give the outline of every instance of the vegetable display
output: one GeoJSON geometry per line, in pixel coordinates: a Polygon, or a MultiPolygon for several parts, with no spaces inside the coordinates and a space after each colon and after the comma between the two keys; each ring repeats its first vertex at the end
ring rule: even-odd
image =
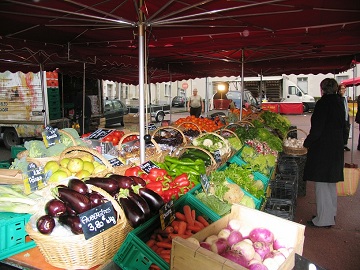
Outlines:
{"type": "Polygon", "coordinates": [[[192,144],[208,151],[211,153],[213,153],[218,150],[219,151],[221,156],[222,156],[228,153],[230,149],[230,146],[228,141],[223,139],[220,137],[215,135],[215,134],[208,133],[195,138],[192,142],[192,144]]]}

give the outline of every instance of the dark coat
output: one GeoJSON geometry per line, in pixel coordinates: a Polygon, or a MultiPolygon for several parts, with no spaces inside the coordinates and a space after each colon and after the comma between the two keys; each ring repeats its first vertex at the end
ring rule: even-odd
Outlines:
{"type": "Polygon", "coordinates": [[[334,183],[344,180],[343,170],[344,166],[344,149],[343,136],[345,125],[345,108],[340,96],[336,94],[329,94],[321,97],[321,98],[316,104],[311,120],[311,128],[309,134],[305,140],[304,145],[308,150],[303,179],[305,181],[323,182],[334,183]]]}

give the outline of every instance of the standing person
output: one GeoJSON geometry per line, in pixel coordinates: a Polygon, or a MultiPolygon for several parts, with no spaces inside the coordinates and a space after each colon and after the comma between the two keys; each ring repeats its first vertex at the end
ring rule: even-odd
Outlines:
{"type": "Polygon", "coordinates": [[[202,112],[204,112],[204,107],[203,100],[200,95],[196,94],[198,93],[198,91],[195,87],[193,90],[193,94],[189,99],[188,106],[188,110],[190,113],[190,115],[194,115],[197,118],[199,118],[202,112]]]}
{"type": "Polygon", "coordinates": [[[350,127],[349,113],[348,102],[346,95],[345,97],[346,89],[345,85],[341,84],[340,84],[338,88],[338,93],[341,97],[343,101],[345,109],[345,120],[344,139],[344,151],[350,151],[350,150],[347,145],[349,137],[350,127]]]}
{"type": "Polygon", "coordinates": [[[357,150],[360,151],[360,94],[357,98],[357,112],[355,117],[355,121],[358,125],[359,123],[359,136],[358,141],[357,150]]]}
{"type": "Polygon", "coordinates": [[[335,218],[337,211],[337,198],[336,183],[344,180],[343,167],[344,169],[344,141],[343,137],[345,125],[345,114],[344,105],[341,98],[337,93],[338,89],[338,85],[335,79],[327,78],[320,83],[321,93],[321,98],[316,104],[311,120],[311,126],[309,134],[305,140],[304,145],[308,150],[304,171],[304,181],[314,181],[315,185],[316,205],[317,213],[311,220],[307,222],[307,226],[329,228],[335,224],[335,218]]]}

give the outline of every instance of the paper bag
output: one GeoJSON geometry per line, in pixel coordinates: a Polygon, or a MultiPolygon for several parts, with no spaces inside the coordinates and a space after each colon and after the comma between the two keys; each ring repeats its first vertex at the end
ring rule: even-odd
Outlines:
{"type": "Polygon", "coordinates": [[[337,191],[337,195],[340,196],[353,196],[356,192],[358,185],[360,174],[360,169],[358,168],[344,168],[344,181],[342,182],[338,182],[336,185],[337,191]]]}

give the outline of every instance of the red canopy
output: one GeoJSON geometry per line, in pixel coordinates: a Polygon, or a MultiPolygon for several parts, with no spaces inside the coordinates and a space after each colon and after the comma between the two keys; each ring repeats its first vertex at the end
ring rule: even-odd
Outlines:
{"type": "Polygon", "coordinates": [[[149,82],[158,82],[201,77],[226,76],[240,76],[242,62],[245,68],[244,73],[248,76],[260,74],[266,75],[322,73],[336,73],[349,69],[352,59],[360,59],[360,1],[349,0],[335,1],[313,0],[261,0],[257,1],[225,0],[67,0],[1,0],[0,5],[0,71],[39,71],[39,64],[43,64],[45,70],[53,70],[58,67],[62,73],[82,76],[84,62],[87,76],[138,84],[139,26],[143,26],[146,43],[146,59],[149,82]]]}
{"type": "Polygon", "coordinates": [[[346,86],[347,87],[356,86],[360,85],[360,77],[356,77],[358,78],[352,78],[342,81],[341,84],[346,86]]]}

